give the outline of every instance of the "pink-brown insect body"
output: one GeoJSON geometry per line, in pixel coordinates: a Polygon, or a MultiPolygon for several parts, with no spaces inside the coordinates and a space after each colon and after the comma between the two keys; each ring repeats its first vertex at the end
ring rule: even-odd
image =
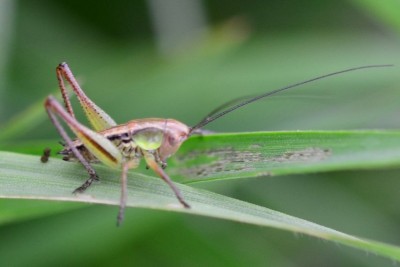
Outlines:
{"type": "MultiPolygon", "coordinates": [[[[118,125],[109,115],[88,98],[79,85],[66,63],[60,63],[56,69],[57,77],[65,108],[52,96],[46,97],[45,107],[50,119],[65,142],[64,148],[60,153],[64,155],[64,161],[76,160],[80,162],[89,174],[89,178],[79,187],[75,189],[73,193],[83,193],[95,181],[99,180],[97,173],[90,163],[95,162],[101,162],[111,167],[122,169],[121,178],[121,190],[120,207],[117,219],[118,226],[122,221],[127,200],[127,186],[128,170],[139,166],[140,159],[144,158],[148,167],[154,171],[160,178],[166,182],[184,208],[190,208],[180,191],[175,185],[164,170],[166,166],[166,159],[175,153],[186,139],[192,134],[201,133],[204,126],[231,112],[251,103],[280,92],[287,90],[318,80],[343,73],[367,68],[386,67],[391,65],[374,65],[358,67],[335,72],[324,75],[274,90],[239,102],[231,101],[212,112],[191,128],[176,120],[155,118],[133,120],[125,124],[118,125]],[[76,120],[64,80],[70,84],[72,91],[76,94],[91,125],[92,129],[85,126],[76,120]],[[75,135],[77,140],[71,140],[59,119],[65,122],[75,135]]],[[[45,155],[41,162],[46,162],[49,155],[45,155]]]]}
{"type": "MultiPolygon", "coordinates": [[[[129,161],[136,158],[142,158],[144,150],[154,154],[157,160],[162,166],[166,166],[166,159],[173,155],[179,149],[181,145],[189,136],[190,128],[186,125],[174,119],[151,118],[147,119],[141,119],[133,120],[123,124],[109,128],[100,132],[99,133],[111,141],[121,152],[124,161],[129,161]]],[[[78,138],[72,143],[81,153],[88,162],[98,162],[97,158],[89,151],[78,138]]],[[[60,153],[64,155],[64,160],[69,161],[75,161],[76,157],[67,145],[60,153]]]]}

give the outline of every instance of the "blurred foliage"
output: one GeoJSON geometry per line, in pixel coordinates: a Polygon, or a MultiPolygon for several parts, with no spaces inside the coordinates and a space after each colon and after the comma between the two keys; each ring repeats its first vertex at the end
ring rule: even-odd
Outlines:
{"type": "MultiPolygon", "coordinates": [[[[55,67],[60,61],[67,61],[89,96],[119,122],[142,117],[172,117],[193,125],[213,108],[232,98],[266,91],[332,71],[367,64],[393,63],[396,68],[350,74],[325,80],[248,107],[210,125],[209,129],[220,131],[359,129],[398,129],[400,124],[399,108],[400,90],[400,39],[397,20],[400,16],[398,1],[278,1],[204,1],[210,28],[208,38],[171,57],[163,57],[158,54],[154,40],[147,2],[141,1],[32,1],[22,0],[15,3],[13,21],[0,27],[13,26],[5,71],[2,75],[0,127],[35,103],[56,90],[55,67]]],[[[225,266],[392,266],[392,262],[373,255],[282,232],[207,218],[129,208],[126,223],[120,230],[114,227],[115,209],[110,207],[73,205],[21,200],[0,200],[1,210],[15,211],[15,220],[3,223],[0,229],[0,249],[8,258],[6,264],[15,266],[38,265],[107,265],[225,266]],[[40,216],[24,216],[27,207],[44,210],[40,216]]],[[[349,233],[399,245],[399,170],[376,170],[265,178],[207,183],[196,185],[222,194],[277,210],[349,233]]],[[[53,145],[53,140],[59,138],[48,120],[39,119],[35,128],[21,128],[19,135],[2,141],[11,150],[25,143],[53,145]]]]}

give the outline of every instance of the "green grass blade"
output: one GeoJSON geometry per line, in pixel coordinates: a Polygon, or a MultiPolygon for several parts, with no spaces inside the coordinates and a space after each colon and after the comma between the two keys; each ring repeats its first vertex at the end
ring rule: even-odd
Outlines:
{"type": "Polygon", "coordinates": [[[267,176],[278,175],[308,173],[355,169],[367,169],[400,166],[400,131],[381,131],[367,130],[365,131],[326,131],[266,132],[223,134],[193,137],[186,142],[174,157],[169,160],[168,173],[178,181],[186,183],[209,180],[267,176]]]}
{"type": "MultiPolygon", "coordinates": [[[[182,185],[178,185],[187,201],[192,205],[192,209],[185,209],[180,206],[170,190],[160,179],[133,172],[129,173],[128,206],[183,212],[196,215],[200,215],[275,228],[305,234],[357,248],[396,260],[400,261],[400,248],[395,246],[373,241],[362,239],[304,220],[262,207],[206,191],[182,185]]],[[[96,166],[102,181],[92,187],[83,195],[75,196],[71,193],[73,189],[80,185],[87,175],[79,164],[68,163],[53,158],[46,164],[41,164],[38,157],[6,152],[0,152],[0,198],[31,199],[37,199],[118,205],[120,193],[119,172],[102,166],[96,166]]]]}

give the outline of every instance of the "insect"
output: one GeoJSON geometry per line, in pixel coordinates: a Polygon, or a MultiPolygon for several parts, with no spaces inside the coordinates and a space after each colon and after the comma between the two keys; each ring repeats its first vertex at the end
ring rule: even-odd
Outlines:
{"type": "MultiPolygon", "coordinates": [[[[59,85],[64,102],[65,108],[52,96],[48,96],[45,101],[45,108],[52,122],[65,142],[64,147],[60,154],[64,155],[64,161],[79,161],[88,172],[89,178],[79,187],[75,189],[73,193],[83,193],[95,181],[100,180],[91,163],[101,162],[109,167],[122,169],[121,178],[121,190],[120,205],[117,220],[117,225],[122,224],[127,198],[127,173],[129,169],[136,168],[142,158],[146,161],[147,166],[166,182],[184,208],[191,208],[183,196],[164,170],[167,166],[166,160],[176,152],[184,141],[188,139],[191,135],[201,133],[202,127],[233,111],[258,100],[286,90],[291,89],[318,80],[347,72],[369,68],[387,67],[392,65],[373,65],[351,68],[327,74],[271,91],[250,98],[231,101],[214,110],[198,123],[191,127],[173,119],[152,118],[132,120],[124,124],[118,124],[104,111],[93,102],[84,92],[79,85],[70,69],[66,63],[61,63],[55,68],[59,85]],[[88,128],[76,120],[64,81],[68,82],[76,95],[93,129],[88,128]],[[59,117],[69,127],[76,136],[74,140],[70,138],[60,122],[59,117]]],[[[48,155],[45,151],[44,162],[48,159],[48,155]]]]}

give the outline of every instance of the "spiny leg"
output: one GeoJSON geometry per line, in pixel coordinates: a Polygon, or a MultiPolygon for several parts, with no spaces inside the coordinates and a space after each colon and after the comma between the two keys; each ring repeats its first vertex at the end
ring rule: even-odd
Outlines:
{"type": "Polygon", "coordinates": [[[93,174],[89,172],[90,177],[79,187],[77,188],[73,191],[73,194],[82,193],[89,187],[90,187],[93,182],[95,181],[99,181],[99,178],[95,172],[93,174]]]}
{"type": "MultiPolygon", "coordinates": [[[[75,114],[74,114],[73,110],[68,94],[64,81],[63,76],[64,71],[63,70],[63,65],[66,63],[62,63],[58,65],[56,69],[57,78],[59,85],[60,90],[64,101],[64,104],[68,113],[74,118],[75,118],[75,114]]],[[[72,83],[71,84],[78,84],[75,80],[75,78],[72,80],[76,82],[72,83]]],[[[76,88],[73,85],[72,86],[72,88],[76,88]]]]}
{"type": "Polygon", "coordinates": [[[90,177],[81,187],[77,188],[74,192],[83,192],[91,185],[93,181],[98,180],[98,177],[95,171],[88,162],[77,149],[62,126],[57,118],[57,116],[61,117],[88,150],[98,159],[105,164],[111,167],[118,168],[121,166],[122,156],[119,150],[105,137],[100,134],[89,129],[78,122],[67,112],[61,106],[51,95],[46,99],[45,106],[51,120],[66,143],[76,157],[82,164],[88,172],[90,177]]]}
{"type": "MultiPolygon", "coordinates": [[[[89,120],[96,130],[102,130],[116,125],[113,119],[89,99],[80,87],[74,76],[66,63],[61,63],[56,67],[56,72],[59,85],[66,109],[70,116],[69,120],[60,114],[60,108],[58,107],[56,112],[61,115],[66,122],[75,120],[75,116],[67,91],[64,81],[64,77],[70,85],[77,96],[89,120]]],[[[72,144],[71,142],[67,143],[67,144],[71,149],[74,154],[83,165],[89,173],[90,177],[85,183],[74,191],[74,193],[83,193],[98,177],[94,170],[86,160],[82,156],[72,144]]],[[[53,122],[60,133],[64,140],[68,140],[65,137],[71,140],[67,135],[60,124],[54,116],[51,116],[53,122]],[[61,134],[62,130],[65,134],[61,134]]],[[[49,109],[46,104],[47,111],[49,112],[49,109]]],[[[51,101],[45,101],[50,104],[51,101]]]]}
{"type": "Polygon", "coordinates": [[[89,175],[89,177],[84,184],[73,191],[73,193],[81,193],[85,191],[92,183],[94,181],[99,179],[95,171],[91,165],[87,161],[77,149],[74,145],[72,141],[66,132],[53,112],[53,110],[59,110],[59,105],[57,101],[50,97],[45,101],[46,110],[52,122],[61,136],[64,140],[75,156],[81,163],[87,171],[89,175]]]}
{"type": "Polygon", "coordinates": [[[77,96],[80,103],[89,121],[93,127],[96,131],[100,131],[111,127],[116,125],[115,121],[104,111],[99,107],[88,97],[86,95],[79,85],[74,76],[68,65],[65,62],[58,65],[56,69],[57,77],[62,96],[68,113],[75,119],[75,116],[68,95],[64,82],[64,78],[71,85],[72,89],[77,96]]]}
{"type": "Polygon", "coordinates": [[[169,177],[164,171],[158,164],[155,159],[154,155],[146,151],[144,151],[144,155],[147,165],[161,177],[169,186],[173,191],[174,192],[176,197],[182,205],[186,208],[190,208],[190,206],[184,199],[180,191],[169,177]]]}

